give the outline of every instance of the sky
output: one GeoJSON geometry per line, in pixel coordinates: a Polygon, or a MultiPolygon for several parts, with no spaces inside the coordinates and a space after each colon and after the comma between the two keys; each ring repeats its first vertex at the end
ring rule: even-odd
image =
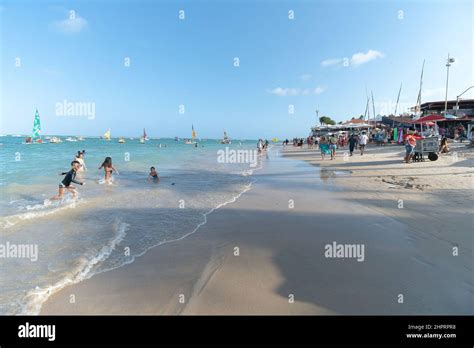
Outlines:
{"type": "MultiPolygon", "coordinates": [[[[0,114],[0,134],[31,134],[35,109],[40,112],[43,134],[100,136],[110,127],[112,136],[139,136],[144,128],[151,137],[190,137],[192,124],[201,138],[221,138],[224,128],[231,138],[242,139],[306,136],[317,121],[316,112],[342,122],[365,112],[367,96],[373,94],[377,115],[394,113],[398,91],[402,83],[399,111],[416,104],[422,63],[426,59],[421,102],[445,99],[447,53],[456,59],[450,69],[448,98],[452,99],[474,83],[473,55],[473,1],[467,1],[243,1],[230,0],[158,1],[129,0],[35,1],[0,1],[0,114]]],[[[463,97],[474,98],[474,88],[463,97]]]]}

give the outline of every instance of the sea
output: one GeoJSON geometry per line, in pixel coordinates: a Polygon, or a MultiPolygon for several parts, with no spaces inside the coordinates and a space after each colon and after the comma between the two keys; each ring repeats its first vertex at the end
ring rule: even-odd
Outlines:
{"type": "Polygon", "coordinates": [[[176,242],[197,231],[207,220],[207,216],[216,209],[234,201],[251,188],[254,181],[252,174],[261,167],[261,158],[248,162],[249,157],[241,156],[240,161],[228,155],[236,152],[253,154],[256,149],[256,140],[233,140],[231,144],[222,144],[216,139],[199,140],[197,147],[174,139],[150,139],[143,144],[136,138],[125,138],[125,143],[119,143],[117,137],[108,141],[98,138],[87,137],[82,141],[65,141],[66,136],[58,136],[64,141],[60,143],[24,144],[24,136],[9,135],[0,137],[0,315],[21,314],[32,315],[39,314],[43,303],[54,293],[65,287],[106,271],[126,265],[151,248],[165,243],[176,242]],[[79,194],[75,200],[68,192],[60,201],[49,200],[58,192],[59,182],[64,178],[59,173],[68,171],[77,151],[85,150],[86,171],[78,176],[78,180],[86,182],[84,186],[75,185],[79,194]],[[98,169],[106,156],[110,156],[118,172],[111,183],[104,183],[104,171],[98,169]],[[155,166],[161,179],[159,183],[147,181],[150,166],[155,166]]]}

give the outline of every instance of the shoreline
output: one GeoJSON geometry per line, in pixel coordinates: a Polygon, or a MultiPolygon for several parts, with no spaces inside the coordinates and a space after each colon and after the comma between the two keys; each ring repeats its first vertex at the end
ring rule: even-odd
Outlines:
{"type": "MultiPolygon", "coordinates": [[[[317,315],[352,314],[472,314],[472,284],[468,283],[470,271],[466,265],[470,254],[455,259],[444,256],[441,263],[436,260],[449,243],[437,234],[413,229],[413,221],[403,221],[404,217],[393,213],[393,209],[374,209],[372,201],[369,205],[342,196],[361,198],[362,182],[350,193],[347,181],[353,181],[354,175],[325,174],[322,170],[304,163],[313,161],[320,154],[316,149],[305,154],[286,148],[284,156],[269,156],[263,169],[254,175],[258,180],[248,192],[233,203],[223,207],[208,216],[208,223],[202,226],[199,231],[176,243],[150,249],[132,263],[98,275],[53,294],[43,306],[41,314],[287,314],[317,315]],[[365,261],[347,260],[329,260],[323,256],[324,246],[334,241],[364,242],[367,253],[365,261]],[[399,292],[406,296],[406,304],[396,303],[399,292]],[[433,287],[440,289],[446,298],[442,302],[433,287]],[[302,161],[287,159],[293,154],[306,159],[302,161]],[[72,294],[77,301],[72,305],[69,301],[72,294]],[[289,208],[289,200],[294,201],[294,208],[289,208]],[[401,269],[406,273],[404,278],[400,276],[401,269]]],[[[456,233],[456,242],[460,245],[470,240],[464,233],[456,233]]]]}
{"type": "MultiPolygon", "coordinates": [[[[107,269],[91,275],[88,274],[89,269],[96,263],[92,260],[87,264],[85,269],[78,272],[74,279],[64,278],[45,289],[36,289],[31,291],[28,296],[34,297],[34,299],[26,304],[21,314],[28,315],[35,315],[40,314],[43,306],[49,299],[52,296],[70,287],[104,273],[119,269],[135,262],[135,260],[140,258],[145,255],[149,251],[167,244],[178,242],[199,231],[198,230],[207,224],[208,215],[221,208],[236,201],[244,194],[251,189],[256,180],[254,179],[239,193],[230,199],[210,209],[209,211],[202,213],[203,221],[197,224],[193,230],[176,239],[163,241],[153,246],[120,265],[110,269],[107,269]],[[39,305],[36,299],[40,299],[39,305]]],[[[109,253],[113,251],[118,244],[122,241],[124,235],[119,235],[117,241],[113,241],[112,247],[109,251],[109,253]]],[[[123,225],[123,234],[125,234],[129,227],[127,223],[122,223],[119,225],[123,225]]],[[[256,168],[252,168],[250,172],[261,169],[261,166],[256,168]]],[[[248,175],[249,169],[244,172],[248,175]]],[[[100,259],[101,255],[99,255],[95,258],[100,259]]]]}

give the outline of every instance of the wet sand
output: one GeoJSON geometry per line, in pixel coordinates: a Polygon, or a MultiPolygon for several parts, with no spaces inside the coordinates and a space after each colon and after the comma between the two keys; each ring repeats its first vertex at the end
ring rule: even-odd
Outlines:
{"type": "Polygon", "coordinates": [[[257,182],[235,202],[219,209],[208,216],[208,223],[183,240],[154,248],[131,264],[93,277],[56,293],[44,304],[41,314],[314,314],[473,314],[473,275],[472,202],[472,170],[463,161],[443,164],[450,178],[457,177],[455,186],[444,187],[445,183],[432,180],[440,170],[443,161],[423,163],[414,169],[424,172],[410,174],[420,186],[429,182],[430,187],[412,188],[383,181],[385,177],[394,182],[401,181],[408,172],[398,155],[401,150],[394,149],[371,150],[364,156],[345,161],[343,157],[321,164],[318,150],[296,149],[291,147],[284,150],[285,157],[279,156],[273,150],[265,161],[263,169],[254,173],[257,182]],[[353,258],[329,258],[325,256],[326,245],[334,243],[364,245],[364,261],[353,258]],[[459,256],[453,256],[453,247],[459,247],[459,256]],[[75,296],[75,303],[70,303],[71,294],[75,296]],[[404,208],[398,208],[400,198],[404,208]]]}

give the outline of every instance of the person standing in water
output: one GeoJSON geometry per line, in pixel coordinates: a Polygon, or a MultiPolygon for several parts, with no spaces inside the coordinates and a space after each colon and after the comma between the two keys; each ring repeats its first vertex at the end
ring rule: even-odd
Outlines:
{"type": "Polygon", "coordinates": [[[104,168],[104,180],[106,183],[110,183],[111,181],[112,176],[112,172],[119,174],[116,168],[113,166],[111,157],[106,157],[104,161],[98,169],[100,170],[100,169],[104,168]]]}
{"type": "Polygon", "coordinates": [[[156,171],[155,167],[151,167],[150,170],[150,172],[147,180],[149,181],[153,181],[155,183],[159,183],[160,179],[158,173],[156,171]]]}
{"type": "Polygon", "coordinates": [[[81,150],[83,151],[78,151],[76,156],[75,160],[79,162],[81,165],[80,169],[77,171],[82,172],[87,170],[85,163],[85,158],[84,160],[85,154],[85,150],[81,150]]]}
{"type": "Polygon", "coordinates": [[[75,180],[77,172],[82,165],[77,161],[71,161],[71,167],[72,167],[70,171],[61,173],[60,175],[66,175],[59,185],[59,190],[57,195],[51,198],[51,200],[57,200],[62,198],[66,189],[71,192],[74,198],[76,198],[77,194],[75,187],[70,184],[75,183],[79,185],[85,185],[85,182],[80,182],[75,180]]]}

